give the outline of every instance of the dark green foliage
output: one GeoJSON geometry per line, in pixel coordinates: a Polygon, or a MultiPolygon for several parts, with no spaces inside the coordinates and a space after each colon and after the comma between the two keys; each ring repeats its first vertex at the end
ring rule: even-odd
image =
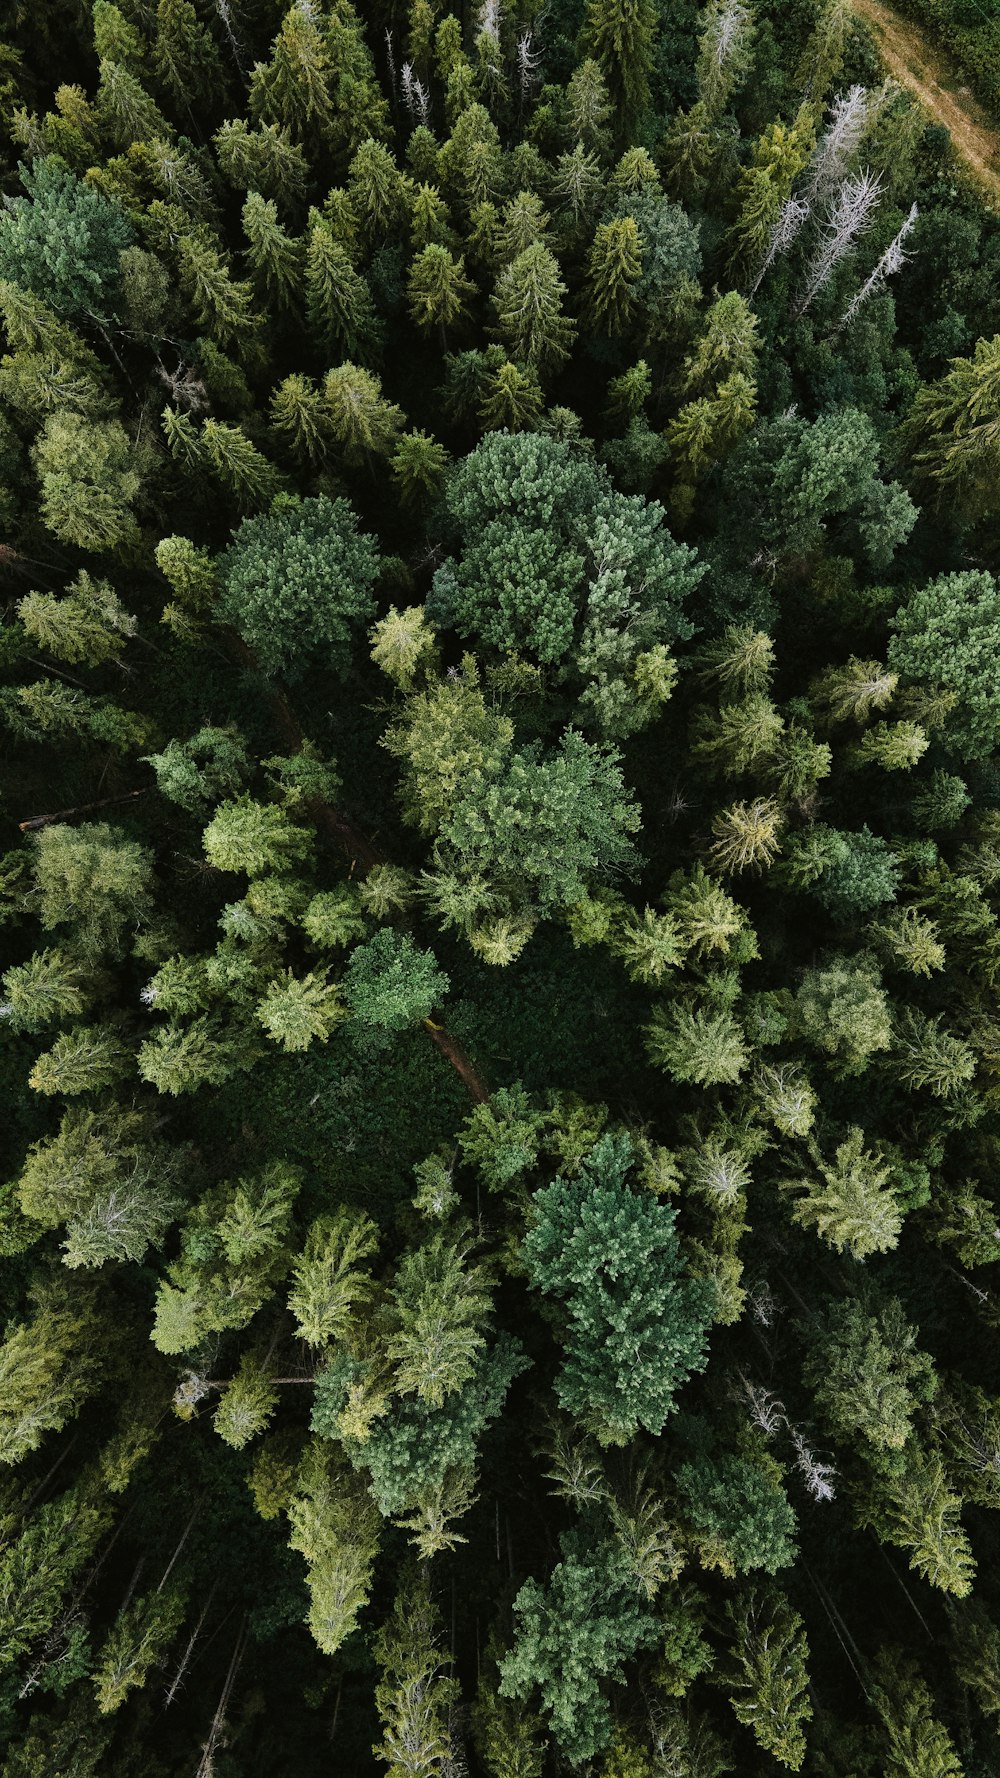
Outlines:
{"type": "Polygon", "coordinates": [[[298,674],[321,650],[329,667],[343,675],[349,667],[351,635],[375,615],[371,592],[377,574],[378,556],[373,538],[358,530],[356,518],[347,500],[319,497],[282,506],[266,515],[243,522],[222,560],[222,612],[238,629],[256,653],[264,671],[270,674],[298,674]]]}
{"type": "Polygon", "coordinates": [[[30,168],[22,169],[22,181],[28,196],[18,198],[0,221],[0,277],[7,278],[43,299],[57,314],[108,319],[118,307],[122,285],[120,254],[134,243],[134,231],[128,216],[93,187],[76,178],[56,158],[43,158],[30,168]]]}
{"type": "Polygon", "coordinates": [[[555,1381],[559,1403],[604,1444],[626,1444],[641,1426],[655,1435],[662,1430],[680,1384],[706,1363],[705,1329],[713,1302],[710,1285],[678,1277],[680,1254],[674,1226],[676,1213],[627,1179],[636,1157],[630,1142],[602,1137],[574,1180],[559,1179],[534,1197],[524,1256],[533,1287],[564,1302],[569,1322],[564,1337],[567,1354],[555,1381]]]}
{"type": "MultiPolygon", "coordinates": [[[[712,1777],[784,1769],[819,1778],[985,1778],[995,1770],[1000,1663],[997,1567],[1000,870],[996,563],[1000,442],[1000,222],[961,178],[961,152],[882,76],[868,27],[838,0],[593,0],[530,8],[357,7],[351,0],[10,0],[0,24],[0,523],[0,809],[0,1085],[0,1768],[12,1778],[370,1778],[712,1777]]],[[[900,2],[980,37],[950,0],[900,2]]]]}

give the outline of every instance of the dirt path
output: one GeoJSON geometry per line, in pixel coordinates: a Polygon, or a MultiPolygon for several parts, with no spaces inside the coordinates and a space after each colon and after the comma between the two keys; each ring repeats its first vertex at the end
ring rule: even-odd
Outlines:
{"type": "Polygon", "coordinates": [[[902,19],[880,0],[854,0],[855,10],[870,27],[887,68],[900,85],[911,91],[935,120],[949,129],[955,146],[974,178],[1000,208],[1000,139],[982,108],[962,82],[946,56],[914,22],[902,19]]]}

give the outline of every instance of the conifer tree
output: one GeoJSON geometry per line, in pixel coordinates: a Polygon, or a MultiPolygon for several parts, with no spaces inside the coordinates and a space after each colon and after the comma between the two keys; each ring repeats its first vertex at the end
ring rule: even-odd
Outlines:
{"type": "Polygon", "coordinates": [[[738,1721],[751,1729],[759,1746],[782,1765],[795,1772],[801,1769],[806,1749],[805,1724],[814,1713],[808,1695],[808,1648],[802,1619],[779,1593],[769,1600],[750,1594],[740,1607],[726,1606],[736,1640],[729,1652],[735,1668],[730,1683],[730,1702],[738,1721]]]}
{"type": "Polygon", "coordinates": [[[330,354],[345,352],[354,357],[369,355],[376,337],[376,321],[366,280],[354,269],[347,249],[335,238],[330,223],[314,208],[310,213],[305,269],[306,315],[310,330],[323,350],[330,354]]]}
{"type": "Polygon", "coordinates": [[[511,358],[530,369],[542,372],[557,369],[569,355],[575,330],[572,321],[562,313],[562,300],[566,293],[555,258],[539,241],[519,252],[502,270],[496,284],[493,301],[497,317],[497,332],[511,358]]]}
{"type": "Polygon", "coordinates": [[[249,243],[247,257],[251,268],[262,282],[265,290],[279,309],[293,307],[301,292],[304,272],[302,243],[292,237],[281,227],[275,202],[264,198],[256,191],[250,191],[242,213],[243,229],[249,243]]]}
{"type": "Polygon", "coordinates": [[[477,286],[464,275],[464,258],[455,259],[445,246],[431,242],[417,254],[411,264],[407,287],[411,314],[418,326],[424,329],[437,327],[442,345],[446,345],[448,331],[466,315],[469,298],[474,295],[477,286]]]}
{"type": "Polygon", "coordinates": [[[615,336],[625,331],[634,311],[636,300],[635,288],[642,269],[643,238],[633,217],[624,217],[598,226],[588,258],[587,275],[588,317],[598,331],[615,336]]]}
{"type": "MultiPolygon", "coordinates": [[[[581,40],[584,51],[594,58],[604,78],[616,120],[618,140],[625,141],[634,130],[650,102],[649,78],[652,71],[657,22],[655,8],[646,0],[613,0],[609,6],[590,0],[581,40]]],[[[574,120],[580,135],[579,117],[574,120]]]]}
{"type": "Polygon", "coordinates": [[[372,465],[373,459],[391,456],[405,424],[405,418],[401,409],[382,396],[380,378],[352,363],[345,363],[327,373],[323,386],[324,401],[331,436],[346,464],[351,466],[372,465]]]}
{"type": "Polygon", "coordinates": [[[280,126],[305,145],[317,134],[321,140],[329,136],[332,124],[332,104],[330,90],[331,64],[319,23],[310,10],[293,5],[286,13],[272,47],[269,63],[257,63],[251,76],[249,90],[250,106],[255,122],[280,126]]]}

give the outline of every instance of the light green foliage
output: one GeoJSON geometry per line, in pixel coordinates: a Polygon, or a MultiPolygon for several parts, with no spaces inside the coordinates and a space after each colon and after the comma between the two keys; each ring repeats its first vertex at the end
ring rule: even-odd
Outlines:
{"type": "Polygon", "coordinates": [[[293,1267],[293,1286],[287,1304],[296,1321],[299,1335],[310,1345],[320,1347],[347,1339],[358,1310],[365,1305],[372,1291],[372,1280],[362,1266],[377,1251],[378,1235],[376,1227],[369,1217],[342,1209],[331,1216],[320,1217],[310,1227],[302,1254],[293,1267]]]}
{"type": "Polygon", "coordinates": [[[474,295],[476,287],[464,274],[464,258],[455,259],[446,247],[436,242],[430,242],[415,256],[409,271],[407,288],[411,315],[418,326],[424,329],[438,328],[443,336],[464,316],[470,298],[474,295]]]}
{"type": "Polygon", "coordinates": [[[149,1140],[140,1115],[110,1106],[100,1109],[66,1108],[57,1133],[32,1145],[18,1182],[18,1198],[25,1216],[50,1229],[65,1221],[64,1264],[99,1268],[109,1260],[141,1259],[150,1245],[158,1245],[167,1227],[178,1215],[182,1202],[178,1189],[184,1162],[183,1149],[172,1152],[163,1144],[149,1140]]]}
{"type": "Polygon", "coordinates": [[[334,889],[320,892],[310,900],[302,917],[302,927],[312,943],[322,950],[338,949],[366,935],[367,925],[362,912],[360,892],[350,885],[342,884],[334,889]]]}
{"type": "Polygon", "coordinates": [[[725,1007],[715,1010],[676,1000],[664,1006],[657,1006],[646,1030],[646,1047],[650,1060],[678,1081],[713,1085],[738,1082],[749,1064],[749,1053],[744,1032],[734,1015],[725,1007]]]}
{"type": "Polygon", "coordinates": [[[859,1436],[871,1446],[873,1455],[902,1449],[911,1433],[913,1414],[933,1396],[937,1381],[931,1359],[917,1347],[917,1331],[907,1323],[901,1302],[889,1297],[871,1314],[861,1302],[852,1299],[828,1302],[808,1327],[811,1344],[802,1371],[821,1413],[833,1432],[851,1448],[859,1436]]]}
{"type": "Polygon", "coordinates": [[[481,1267],[467,1265],[467,1242],[456,1244],[444,1235],[437,1235],[405,1255],[390,1295],[392,1326],[385,1352],[395,1368],[395,1386],[401,1395],[413,1394],[434,1409],[474,1378],[486,1340],[485,1326],[491,1307],[486,1276],[481,1267]]]}
{"type": "Polygon", "coordinates": [[[89,551],[111,550],[132,540],[137,532],[132,506],[142,487],[140,461],[123,426],[116,420],[93,422],[66,410],[51,414],[36,442],[33,454],[39,480],[43,519],[50,530],[62,541],[89,551]]]}
{"type": "Polygon", "coordinates": [[[968,570],[942,576],[914,594],[893,618],[894,635],[889,646],[889,666],[897,673],[953,694],[955,701],[942,730],[942,742],[957,759],[972,761],[982,759],[995,749],[1000,725],[1000,701],[996,672],[997,638],[1000,631],[1000,595],[992,575],[980,570],[968,570]]]}
{"type": "Polygon", "coordinates": [[[628,1174],[635,1161],[635,1149],[627,1137],[602,1136],[573,1179],[560,1179],[535,1194],[523,1251],[532,1287],[563,1302],[566,1316],[565,1357],[555,1383],[560,1403],[605,1444],[627,1444],[641,1426],[658,1435],[673,1408],[677,1389],[706,1362],[705,1331],[711,1308],[711,1287],[684,1276],[673,1210],[629,1185],[628,1174]]]}
{"type": "Polygon", "coordinates": [[[912,906],[897,910],[872,930],[884,944],[894,964],[916,975],[928,977],[944,968],[946,961],[946,951],[939,938],[939,929],[934,921],[923,916],[912,906]]]}
{"type": "Polygon", "coordinates": [[[89,185],[73,176],[55,157],[45,157],[21,173],[27,197],[18,197],[0,220],[0,275],[41,296],[58,314],[92,315],[104,320],[115,312],[121,287],[119,254],[133,243],[133,228],[126,214],[89,185]]]}
{"type": "Polygon", "coordinates": [[[973,513],[993,505],[998,445],[997,431],[1000,408],[1000,334],[977,340],[972,357],[954,357],[949,369],[939,381],[920,386],[905,430],[917,467],[939,486],[942,499],[957,501],[963,510],[973,513]]]}
{"type": "Polygon", "coordinates": [[[81,661],[91,666],[117,659],[136,630],[136,619],[128,613],[108,582],[94,580],[84,569],[62,597],[33,591],[18,602],[18,616],[26,632],[36,644],[59,659],[73,664],[81,661]]]}
{"type": "Polygon", "coordinates": [[[237,1374],[228,1384],[213,1418],[214,1430],[228,1446],[239,1451],[266,1429],[278,1406],[278,1391],[271,1382],[267,1368],[253,1352],[243,1354],[237,1374]]]}
{"type": "Polygon", "coordinates": [[[773,798],[756,797],[751,800],[739,800],[717,814],[712,821],[712,858],[719,869],[729,875],[768,870],[775,861],[780,851],[780,838],[783,818],[781,809],[773,798]]]}
{"type": "Polygon", "coordinates": [[[307,1622],[313,1637],[324,1654],[334,1655],[355,1626],[359,1613],[367,1601],[373,1566],[378,1547],[378,1514],[359,1486],[351,1486],[350,1475],[322,1441],[313,1441],[305,1452],[294,1495],[288,1507],[290,1546],[304,1557],[310,1599],[307,1622]]]}
{"type": "Polygon", "coordinates": [[[144,1684],[151,1669],[158,1664],[175,1637],[184,1617],[186,1603],[184,1593],[176,1588],[143,1596],[124,1608],[113,1625],[99,1653],[93,1679],[98,1708],[103,1716],[119,1710],[130,1692],[144,1684]]]}
{"type": "Polygon", "coordinates": [[[209,1334],[246,1326],[270,1294],[276,1283],[287,1274],[291,1259],[287,1246],[293,1203],[301,1183],[295,1169],[275,1161],[253,1176],[214,1188],[188,1211],[181,1232],[181,1252],[158,1289],[152,1338],[159,1351],[173,1355],[197,1348],[209,1334]]]}
{"type": "Polygon", "coordinates": [[[513,1604],[518,1627],[513,1650],[501,1661],[501,1695],[527,1700],[538,1690],[553,1738],[564,1756],[575,1763],[594,1758],[611,1740],[611,1719],[600,1681],[622,1676],[622,1664],[641,1649],[653,1646],[659,1637],[659,1621],[631,1584],[625,1559],[615,1543],[587,1538],[580,1532],[568,1532],[559,1539],[562,1556],[544,1586],[532,1579],[523,1584],[513,1604]],[[573,1660],[566,1659],[567,1649],[573,1649],[573,1660]]]}
{"type": "Polygon", "coordinates": [[[108,1526],[109,1516],[104,1503],[94,1498],[94,1491],[82,1484],[40,1505],[20,1534],[9,1543],[0,1558],[0,1659],[5,1665],[13,1663],[53,1628],[64,1596],[83,1567],[93,1556],[94,1550],[108,1526]]]}
{"type": "Polygon", "coordinates": [[[811,1175],[783,1180],[785,1188],[802,1194],[795,1201],[791,1212],[795,1220],[807,1227],[813,1227],[822,1238],[839,1251],[846,1251],[860,1261],[874,1252],[883,1252],[895,1247],[904,1217],[893,1188],[893,1169],[879,1150],[866,1150],[864,1131],[855,1126],[836,1149],[834,1161],[825,1163],[813,1145],[810,1150],[815,1170],[811,1175]]]}
{"type": "Polygon", "coordinates": [[[924,1451],[914,1444],[907,1451],[907,1461],[879,1482],[863,1512],[867,1522],[874,1523],[879,1535],[908,1552],[910,1566],[933,1586],[962,1600],[972,1591],[976,1565],[967,1534],[959,1522],[963,1498],[954,1492],[940,1456],[934,1451],[924,1451]]]}
{"type": "Polygon", "coordinates": [[[75,827],[51,823],[34,836],[34,872],[38,914],[44,929],[69,926],[73,943],[84,956],[119,955],[125,947],[127,929],[134,929],[149,909],[153,862],[147,849],[126,837],[123,831],[104,823],[85,823],[75,827]]]}
{"type": "MultiPolygon", "coordinates": [[[[47,1433],[61,1429],[76,1413],[100,1380],[100,1352],[94,1345],[96,1330],[93,1300],[87,1292],[62,1284],[51,1283],[36,1291],[31,1314],[10,1326],[0,1347],[0,1463],[12,1465],[39,1447],[47,1433]]],[[[0,1623],[3,1618],[4,1592],[0,1589],[0,1623]]]]}
{"type": "Polygon", "coordinates": [[[907,1089],[916,1093],[929,1092],[939,1099],[953,1098],[975,1076],[977,1055],[969,1045],[942,1028],[939,1019],[932,1019],[914,1009],[906,1009],[897,1022],[893,1052],[893,1062],[897,1075],[907,1089]]]}
{"type": "MultiPolygon", "coordinates": [[[[184,1025],[171,1023],[156,1030],[139,1048],[136,1059],[140,1076],[154,1086],[159,1093],[172,1096],[193,1092],[205,1085],[221,1085],[256,1059],[257,1048],[243,1032],[230,1034],[209,1016],[201,1016],[184,1025]]],[[[198,983],[198,998],[212,996],[207,977],[202,974],[198,983]]]]}
{"type": "Polygon", "coordinates": [[[400,408],[382,396],[380,378],[354,364],[346,363],[328,372],[323,385],[324,402],[330,434],[346,466],[372,466],[375,458],[391,458],[404,430],[405,416],[400,408]]]}
{"type": "Polygon", "coordinates": [[[434,629],[428,621],[423,607],[412,606],[400,611],[394,605],[371,631],[372,648],[371,656],[382,671],[402,690],[409,691],[422,667],[433,667],[436,658],[434,629]]]}
{"type": "Polygon", "coordinates": [[[392,1613],[378,1634],[374,1650],[381,1672],[374,1696],[382,1726],[382,1740],[372,1750],[383,1763],[388,1778],[412,1778],[416,1774],[431,1774],[447,1770],[456,1754],[451,1717],[461,1691],[457,1680],[449,1676],[450,1662],[442,1646],[443,1622],[430,1594],[426,1574],[399,1589],[392,1613]]]}
{"type": "Polygon", "coordinates": [[[394,1034],[424,1020],[448,992],[449,978],[438,966],[432,952],[418,948],[409,936],[386,928],[353,951],[342,980],[342,993],[367,1045],[381,1048],[394,1034]]]}
{"type": "Polygon", "coordinates": [[[327,665],[346,671],[351,633],[370,621],[375,612],[370,592],[376,577],[378,558],[373,539],[359,531],[350,503],[319,496],[243,522],[220,564],[223,583],[222,613],[237,626],[269,675],[299,671],[313,655],[322,652],[327,665]]]}
{"type": "Polygon", "coordinates": [[[29,1077],[29,1084],[34,1090],[48,1095],[59,1094],[69,1097],[106,1088],[131,1072],[131,1057],[122,1036],[113,1026],[76,1027],[58,1037],[50,1050],[39,1056],[29,1077]]]}
{"type": "Polygon", "coordinates": [[[963,1778],[963,1769],[950,1736],[934,1712],[934,1700],[930,1689],[914,1664],[897,1653],[881,1651],[876,1669],[877,1683],[872,1700],[881,1722],[884,1778],[963,1778]]]}
{"type": "Polygon", "coordinates": [[[281,808],[244,796],[220,804],[202,836],[203,848],[210,863],[218,870],[244,873],[252,878],[293,866],[309,856],[312,842],[308,830],[294,824],[281,808]]]}
{"type": "Polygon", "coordinates": [[[297,977],[289,970],[272,983],[256,1011],[256,1016],[269,1038],[287,1052],[305,1050],[315,1040],[325,1042],[347,1013],[337,987],[331,984],[324,973],[297,977]]]}
{"type": "Polygon", "coordinates": [[[85,1013],[91,1002],[92,991],[88,972],[73,955],[58,949],[47,948],[31,955],[25,963],[10,968],[2,980],[7,1009],[6,1016],[16,1029],[35,1031],[85,1013]]]}
{"type": "Polygon", "coordinates": [[[808,1044],[829,1056],[835,1073],[843,1075],[859,1074],[866,1066],[871,1056],[889,1049],[893,1037],[888,998],[881,985],[880,974],[872,962],[865,957],[853,962],[837,957],[826,966],[807,970],[796,993],[794,1015],[797,1027],[808,1044]]]}
{"type": "Polygon", "coordinates": [[[758,1746],[791,1771],[800,1771],[806,1751],[805,1723],[814,1715],[808,1692],[808,1648],[803,1621],[779,1592],[772,1597],[763,1599],[751,1593],[740,1606],[726,1606],[735,1640],[728,1653],[735,1666],[729,1681],[729,1699],[738,1721],[751,1729],[758,1746]]]}
{"type": "Polygon", "coordinates": [[[638,286],[642,269],[643,238],[634,217],[627,215],[597,226],[587,262],[587,319],[596,331],[616,338],[626,331],[638,306],[638,286]]]}
{"type": "Polygon", "coordinates": [[[574,323],[563,313],[563,300],[567,293],[556,259],[540,240],[527,245],[504,265],[498,277],[493,298],[497,319],[497,332],[511,358],[541,372],[556,370],[569,356],[575,332],[574,323]]]}

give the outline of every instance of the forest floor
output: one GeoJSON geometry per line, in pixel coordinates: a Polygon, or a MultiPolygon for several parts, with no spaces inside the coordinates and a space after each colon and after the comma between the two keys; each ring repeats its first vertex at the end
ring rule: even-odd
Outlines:
{"type": "Polygon", "coordinates": [[[854,0],[855,10],[871,28],[884,61],[891,75],[915,96],[936,121],[949,129],[956,149],[977,181],[989,194],[1000,208],[1000,138],[985,112],[945,55],[915,23],[901,18],[880,0],[854,0]]]}

